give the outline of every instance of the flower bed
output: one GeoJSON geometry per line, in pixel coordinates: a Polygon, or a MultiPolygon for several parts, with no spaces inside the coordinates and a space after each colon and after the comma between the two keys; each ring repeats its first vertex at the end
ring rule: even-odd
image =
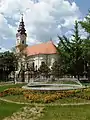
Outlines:
{"type": "Polygon", "coordinates": [[[78,98],[76,99],[81,98],[85,99],[90,100],[90,96],[87,96],[82,93],[89,90],[83,89],[75,90],[61,91],[47,91],[41,90],[43,91],[39,90],[41,91],[27,90],[20,88],[10,88],[8,89],[7,89],[2,92],[0,92],[0,97],[3,97],[13,95],[21,95],[26,99],[24,100],[29,100],[31,102],[36,102],[47,103],[54,102],[56,100],[62,99],[68,97],[73,97],[74,96],[78,98]]]}

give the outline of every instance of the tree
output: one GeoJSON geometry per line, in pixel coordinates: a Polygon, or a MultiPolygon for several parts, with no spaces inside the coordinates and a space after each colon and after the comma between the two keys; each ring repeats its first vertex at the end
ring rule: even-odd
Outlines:
{"type": "Polygon", "coordinates": [[[40,68],[38,70],[39,74],[46,77],[47,78],[48,77],[50,72],[50,68],[44,63],[46,62],[42,62],[40,68]]]}
{"type": "Polygon", "coordinates": [[[72,36],[73,37],[72,39],[68,39],[68,38],[64,36],[62,37],[58,36],[60,41],[58,45],[59,50],[60,48],[61,54],[60,54],[62,65],[63,65],[63,69],[65,74],[70,74],[76,76],[77,74],[79,80],[79,76],[83,73],[83,55],[82,57],[83,53],[83,47],[82,49],[83,41],[80,37],[79,34],[78,26],[78,22],[76,21],[75,20],[74,33],[72,36]]]}
{"type": "Polygon", "coordinates": [[[83,46],[82,48],[83,44],[83,40],[80,38],[79,33],[78,27],[78,23],[76,20],[74,28],[74,32],[72,42],[72,51],[74,52],[71,53],[72,59],[72,63],[74,70],[73,68],[75,75],[78,75],[78,80],[79,78],[79,74],[80,76],[83,72],[83,46]]]}
{"type": "Polygon", "coordinates": [[[90,56],[89,58],[90,54],[90,9],[89,12],[87,16],[86,16],[84,21],[81,21],[79,22],[82,27],[88,34],[86,39],[84,39],[83,50],[84,48],[84,53],[83,54],[85,63],[84,61],[85,65],[85,67],[88,73],[88,74],[90,78],[90,56]]]}
{"type": "Polygon", "coordinates": [[[16,56],[12,53],[8,51],[7,52],[1,53],[0,54],[0,73],[1,71],[0,78],[2,80],[6,80],[7,82],[8,78],[8,75],[13,71],[15,71],[17,64],[16,56]]]}
{"type": "Polygon", "coordinates": [[[70,56],[71,50],[71,42],[70,44],[69,39],[65,36],[62,37],[58,36],[58,37],[60,41],[58,45],[58,50],[60,55],[59,60],[61,62],[62,72],[64,74],[68,74],[69,69],[68,71],[69,67],[70,69],[70,64],[71,54],[70,56]]]}
{"type": "Polygon", "coordinates": [[[59,62],[55,61],[53,64],[53,66],[51,68],[51,72],[54,78],[60,78],[61,74],[61,66],[59,62]]]}

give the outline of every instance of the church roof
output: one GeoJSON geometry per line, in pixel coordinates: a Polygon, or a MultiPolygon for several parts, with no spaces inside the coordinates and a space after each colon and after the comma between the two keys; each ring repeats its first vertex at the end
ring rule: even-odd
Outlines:
{"type": "Polygon", "coordinates": [[[35,55],[44,54],[56,54],[57,52],[56,46],[54,45],[52,41],[47,41],[49,42],[39,44],[32,46],[28,46],[25,50],[25,54],[26,52],[27,56],[35,55]]]}

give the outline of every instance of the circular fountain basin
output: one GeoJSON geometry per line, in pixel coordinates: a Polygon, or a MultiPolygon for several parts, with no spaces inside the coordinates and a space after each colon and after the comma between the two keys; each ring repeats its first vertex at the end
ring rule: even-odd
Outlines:
{"type": "Polygon", "coordinates": [[[73,89],[71,90],[76,89],[85,88],[85,86],[73,84],[46,84],[36,83],[32,84],[34,83],[30,84],[29,84],[25,86],[23,86],[23,88],[33,90],[70,90],[73,89]]]}

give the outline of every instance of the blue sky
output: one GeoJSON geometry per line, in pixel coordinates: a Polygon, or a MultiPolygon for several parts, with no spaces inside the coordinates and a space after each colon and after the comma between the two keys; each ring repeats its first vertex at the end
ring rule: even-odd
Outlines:
{"type": "MultiPolygon", "coordinates": [[[[27,39],[27,43],[30,45],[36,44],[47,41],[51,38],[55,44],[59,42],[58,41],[57,35],[64,35],[62,34],[69,36],[72,34],[72,30],[75,20],[80,20],[84,18],[88,12],[88,11],[90,4],[90,0],[73,0],[69,0],[69,2],[64,0],[38,0],[38,4],[37,2],[32,2],[36,0],[0,0],[0,47],[2,48],[1,51],[4,51],[10,49],[16,45],[16,34],[18,26],[20,21],[20,17],[21,17],[20,13],[23,13],[24,15],[25,27],[27,31],[28,36],[27,39]],[[70,1],[71,1],[72,4],[70,4],[70,1]]],[[[82,33],[85,32],[81,29],[80,28],[80,33],[83,38],[85,34],[82,33]]]]}
{"type": "Polygon", "coordinates": [[[90,0],[75,0],[76,4],[79,6],[80,10],[84,16],[88,13],[88,9],[90,9],[90,0]]]}

